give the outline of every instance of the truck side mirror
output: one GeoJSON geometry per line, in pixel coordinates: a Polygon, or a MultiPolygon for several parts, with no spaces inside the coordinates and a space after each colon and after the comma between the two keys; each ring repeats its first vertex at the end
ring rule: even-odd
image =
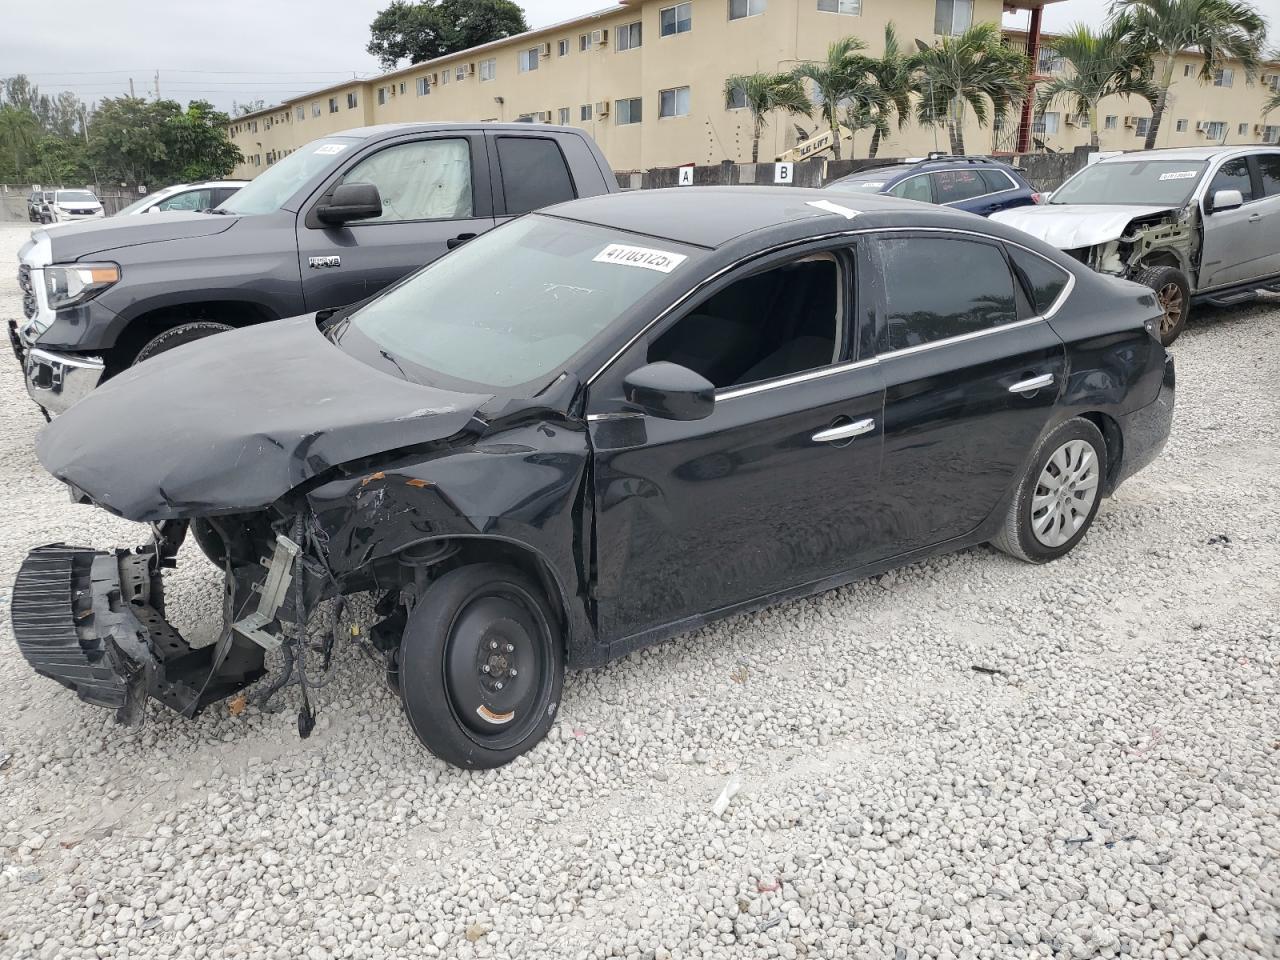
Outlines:
{"type": "Polygon", "coordinates": [[[1238,208],[1243,205],[1243,197],[1241,191],[1234,189],[1222,189],[1215,192],[1212,197],[1210,213],[1215,213],[1238,208]]]}
{"type": "Polygon", "coordinates": [[[316,208],[316,217],[326,224],[337,225],[353,221],[380,217],[383,211],[382,203],[378,189],[375,184],[360,182],[338,184],[329,197],[322,201],[316,208]]]}

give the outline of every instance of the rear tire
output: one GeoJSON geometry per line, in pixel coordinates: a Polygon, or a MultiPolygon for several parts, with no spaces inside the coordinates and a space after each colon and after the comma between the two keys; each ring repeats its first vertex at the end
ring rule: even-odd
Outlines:
{"type": "Polygon", "coordinates": [[[159,354],[188,343],[234,329],[229,325],[217,322],[201,320],[180,324],[164,331],[147,342],[133,359],[132,365],[136,365],[159,354]]]}
{"type": "Polygon", "coordinates": [[[1189,315],[1191,294],[1189,281],[1181,271],[1171,266],[1150,266],[1144,268],[1134,277],[1135,281],[1151,288],[1155,293],[1162,312],[1160,324],[1160,341],[1166,347],[1170,346],[1183,332],[1189,315]]]}
{"type": "Polygon", "coordinates": [[[1106,446],[1102,434],[1094,424],[1082,418],[1073,418],[1056,427],[1037,446],[1020,481],[1000,532],[990,543],[997,549],[1030,563],[1045,563],[1065,555],[1082,539],[1092,523],[1099,507],[1107,471],[1106,446]]]}
{"type": "Polygon", "coordinates": [[[559,705],[564,677],[564,654],[559,628],[538,584],[515,568],[489,562],[455,568],[433,582],[410,612],[400,646],[399,681],[403,707],[412,729],[431,754],[462,769],[488,769],[504,765],[535,746],[550,729],[559,705]]]}

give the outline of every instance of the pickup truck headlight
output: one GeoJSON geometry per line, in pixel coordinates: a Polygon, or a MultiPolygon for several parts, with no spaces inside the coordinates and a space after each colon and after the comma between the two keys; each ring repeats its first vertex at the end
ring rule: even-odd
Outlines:
{"type": "Polygon", "coordinates": [[[54,310],[86,301],[117,282],[121,274],[118,265],[110,263],[51,265],[44,268],[44,275],[48,305],[54,310]]]}

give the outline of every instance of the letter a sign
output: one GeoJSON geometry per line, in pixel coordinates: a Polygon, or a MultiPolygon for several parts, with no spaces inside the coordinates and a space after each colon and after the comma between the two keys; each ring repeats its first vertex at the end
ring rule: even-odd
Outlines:
{"type": "Polygon", "coordinates": [[[678,186],[692,186],[694,181],[694,166],[681,166],[678,171],[678,186]]]}

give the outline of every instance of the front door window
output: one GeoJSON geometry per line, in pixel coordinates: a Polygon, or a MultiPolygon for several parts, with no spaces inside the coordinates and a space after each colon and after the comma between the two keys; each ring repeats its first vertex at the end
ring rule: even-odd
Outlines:
{"type": "Polygon", "coordinates": [[[420,141],[396,145],[380,151],[361,161],[344,176],[343,181],[371,183],[377,187],[383,204],[382,216],[360,222],[369,223],[470,218],[473,214],[471,156],[469,142],[461,137],[420,141]]]}

